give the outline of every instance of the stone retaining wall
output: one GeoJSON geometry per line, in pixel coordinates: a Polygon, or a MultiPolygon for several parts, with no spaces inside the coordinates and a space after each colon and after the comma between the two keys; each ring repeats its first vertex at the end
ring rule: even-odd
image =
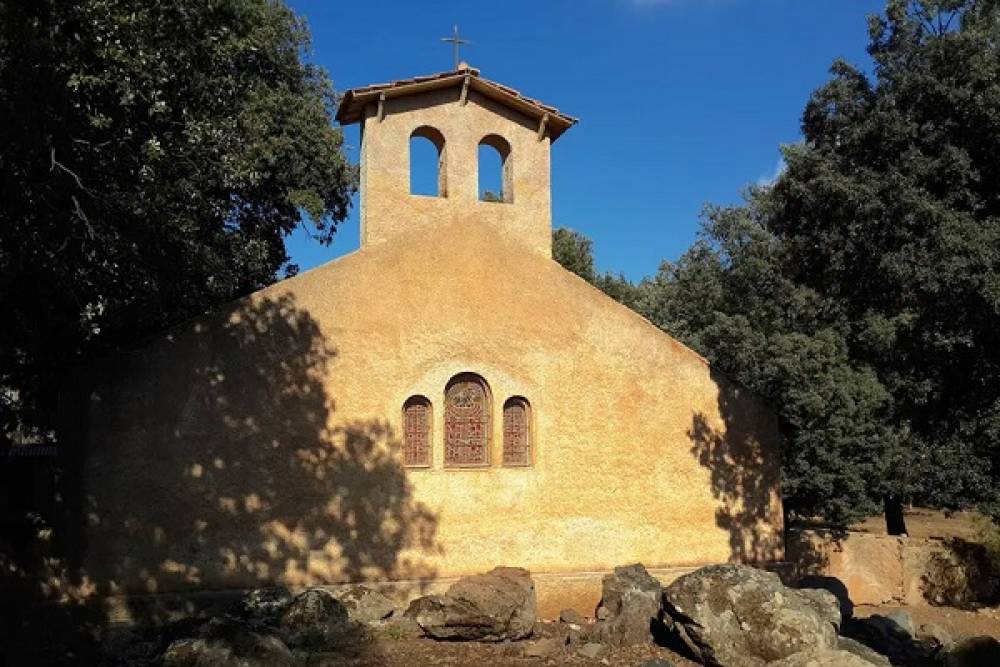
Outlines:
{"type": "Polygon", "coordinates": [[[789,529],[786,540],[787,558],[794,564],[796,577],[818,577],[825,580],[825,587],[842,587],[854,605],[878,605],[901,604],[916,606],[939,604],[964,606],[991,594],[990,588],[996,585],[996,579],[983,571],[973,554],[976,545],[965,544],[964,552],[945,539],[900,537],[858,532],[817,529],[789,529]]]}

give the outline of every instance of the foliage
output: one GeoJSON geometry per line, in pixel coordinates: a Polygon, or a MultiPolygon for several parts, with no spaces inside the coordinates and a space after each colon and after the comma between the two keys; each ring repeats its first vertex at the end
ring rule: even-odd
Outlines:
{"type": "Polygon", "coordinates": [[[596,278],[592,249],[592,241],[584,235],[574,230],[563,228],[558,228],[553,231],[552,240],[552,251],[553,259],[568,270],[589,282],[593,283],[596,278]]]}
{"type": "Polygon", "coordinates": [[[291,274],[283,238],[310,217],[319,240],[328,242],[347,211],[357,176],[342,152],[342,134],[331,126],[334,93],[325,72],[303,61],[309,45],[306,25],[278,0],[155,0],[139,3],[123,0],[85,0],[78,2],[0,0],[0,126],[4,127],[0,164],[0,301],[5,323],[0,330],[0,393],[5,431],[18,422],[44,430],[50,425],[60,375],[67,366],[138,339],[275,281],[281,269],[291,274]]]}
{"type": "Polygon", "coordinates": [[[975,532],[974,541],[979,544],[984,548],[987,555],[993,576],[1000,578],[1000,524],[986,516],[977,516],[975,520],[975,532]]]}
{"type": "Polygon", "coordinates": [[[997,510],[997,479],[1000,474],[1000,218],[1000,2],[993,0],[890,1],[885,16],[870,19],[870,52],[876,64],[873,81],[842,61],[833,65],[833,78],[812,96],[803,116],[804,144],[785,149],[788,170],[760,200],[767,228],[780,238],[787,254],[783,272],[796,283],[816,291],[829,300],[845,324],[845,339],[852,359],[871,367],[892,399],[888,421],[900,434],[907,455],[897,473],[912,478],[908,495],[918,502],[948,507],[978,504],[997,510]]]}
{"type": "MultiPolygon", "coordinates": [[[[995,0],[889,0],[885,15],[870,19],[870,52],[876,65],[872,78],[843,62],[834,63],[831,80],[813,94],[803,114],[804,143],[783,148],[788,168],[771,187],[751,188],[744,207],[706,209],[702,237],[676,262],[665,262],[656,276],[634,286],[630,304],[654,323],[707,356],[716,367],[765,396],[778,411],[785,442],[783,490],[790,510],[844,523],[874,511],[884,500],[905,498],[935,507],[977,507],[1000,512],[1000,201],[1000,3],[995,0]]],[[[574,266],[586,266],[589,242],[575,241],[574,266]]]]}

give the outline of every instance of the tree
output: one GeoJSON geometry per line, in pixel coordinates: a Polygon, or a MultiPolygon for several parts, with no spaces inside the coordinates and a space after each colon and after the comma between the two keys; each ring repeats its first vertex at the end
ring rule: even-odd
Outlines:
{"type": "Polygon", "coordinates": [[[885,16],[870,19],[870,52],[876,65],[873,79],[843,62],[834,63],[832,79],[812,96],[803,117],[804,143],[784,150],[789,169],[762,199],[767,228],[781,238],[787,252],[785,270],[790,279],[823,295],[842,314],[850,357],[871,367],[892,398],[889,422],[903,435],[907,456],[896,474],[911,479],[907,496],[919,502],[950,508],[978,504],[997,511],[1000,470],[1000,157],[1000,6],[996,0],[890,0],[885,16]]]}
{"type": "Polygon", "coordinates": [[[591,283],[595,283],[596,275],[592,250],[592,241],[580,232],[566,228],[558,228],[553,231],[552,240],[552,251],[553,259],[568,270],[591,283]]]}
{"type": "Polygon", "coordinates": [[[0,192],[0,313],[0,404],[3,432],[18,424],[44,434],[50,428],[60,377],[66,366],[133,344],[141,338],[273,282],[281,273],[294,273],[284,249],[284,237],[309,219],[320,242],[329,242],[339,221],[345,218],[356,181],[355,171],[342,153],[342,134],[331,125],[335,96],[326,73],[304,61],[309,39],[305,24],[278,0],[155,0],[139,3],[122,0],[84,0],[76,3],[0,1],[0,192]]]}

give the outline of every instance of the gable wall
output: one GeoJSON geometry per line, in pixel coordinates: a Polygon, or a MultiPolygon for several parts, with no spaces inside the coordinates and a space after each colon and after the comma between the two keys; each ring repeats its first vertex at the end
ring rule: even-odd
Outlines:
{"type": "Polygon", "coordinates": [[[264,290],[220,313],[188,324],[139,351],[111,360],[82,377],[69,420],[81,486],[71,502],[85,531],[78,544],[80,564],[93,591],[123,593],[254,586],[270,581],[307,585],[355,580],[418,579],[475,573],[503,563],[542,572],[599,571],[636,560],[655,567],[737,560],[774,560],[782,557],[782,519],[778,481],[778,437],[774,417],[754,396],[714,374],[701,358],[561,267],[470,218],[401,234],[398,243],[375,245],[264,290]],[[449,377],[469,370],[485,377],[493,395],[493,466],[481,469],[443,468],[443,391],[449,377]],[[425,394],[434,404],[434,465],[429,469],[405,469],[400,462],[401,406],[410,394],[425,394]],[[511,395],[526,396],[532,405],[535,450],[532,468],[501,468],[500,405],[511,395]]]}

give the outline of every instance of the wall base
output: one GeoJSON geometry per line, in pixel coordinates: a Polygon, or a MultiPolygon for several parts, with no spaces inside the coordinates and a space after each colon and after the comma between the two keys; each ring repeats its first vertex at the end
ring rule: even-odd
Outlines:
{"type": "MultiPolygon", "coordinates": [[[[103,614],[112,625],[156,625],[173,622],[184,618],[210,616],[226,610],[245,594],[246,590],[229,590],[147,595],[112,596],[94,602],[102,607],[103,614]]],[[[608,571],[552,573],[531,574],[536,586],[539,620],[556,620],[562,609],[573,609],[586,617],[592,617],[601,596],[602,580],[608,571]]],[[[412,599],[424,595],[444,593],[459,578],[384,582],[366,582],[364,585],[379,591],[405,608],[412,599]]],[[[698,569],[700,565],[649,569],[650,574],[666,585],[681,576],[698,569]]],[[[761,566],[784,575],[787,568],[782,562],[761,566]]],[[[351,584],[318,586],[330,590],[346,588],[351,584]]]]}

